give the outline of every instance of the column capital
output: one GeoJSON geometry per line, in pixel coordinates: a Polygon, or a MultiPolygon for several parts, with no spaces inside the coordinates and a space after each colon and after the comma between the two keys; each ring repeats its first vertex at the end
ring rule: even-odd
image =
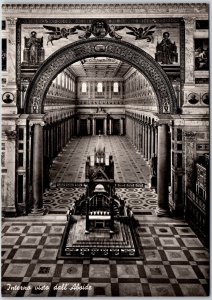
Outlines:
{"type": "Polygon", "coordinates": [[[190,17],[185,17],[183,18],[185,23],[185,25],[189,25],[193,26],[196,20],[196,18],[194,17],[188,16],[190,17]]]}
{"type": "Polygon", "coordinates": [[[11,26],[16,26],[17,18],[11,17],[9,18],[8,16],[6,19],[9,27],[10,26],[13,27],[11,26]]]}
{"type": "Polygon", "coordinates": [[[29,124],[30,126],[37,125],[43,126],[45,125],[44,116],[46,115],[42,114],[31,114],[29,117],[29,124]]]}

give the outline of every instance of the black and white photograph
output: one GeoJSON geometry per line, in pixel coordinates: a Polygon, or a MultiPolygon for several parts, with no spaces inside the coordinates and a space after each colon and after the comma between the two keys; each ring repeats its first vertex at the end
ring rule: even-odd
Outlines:
{"type": "Polygon", "coordinates": [[[1,257],[2,261],[1,278],[1,297],[208,297],[210,289],[209,267],[210,263],[209,147],[210,143],[209,78],[209,2],[143,2],[113,3],[44,1],[18,3],[7,0],[2,5],[1,118],[1,214],[2,220],[1,257]]]}

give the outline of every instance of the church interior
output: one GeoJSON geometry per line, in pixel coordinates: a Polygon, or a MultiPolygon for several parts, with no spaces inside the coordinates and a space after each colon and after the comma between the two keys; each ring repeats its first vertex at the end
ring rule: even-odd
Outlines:
{"type": "Polygon", "coordinates": [[[2,267],[2,297],[119,296],[209,296],[209,142],[209,36],[208,3],[179,4],[2,4],[2,127],[1,153],[2,229],[1,249],[2,267]]]}

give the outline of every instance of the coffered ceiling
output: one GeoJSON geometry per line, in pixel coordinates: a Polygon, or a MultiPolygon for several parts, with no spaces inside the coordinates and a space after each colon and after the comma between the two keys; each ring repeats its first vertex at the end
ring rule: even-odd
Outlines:
{"type": "Polygon", "coordinates": [[[126,63],[112,58],[102,57],[95,57],[97,58],[91,57],[93,58],[88,58],[81,61],[79,61],[71,65],[69,68],[74,75],[78,77],[104,78],[123,77],[126,73],[131,67],[130,65],[126,63]]]}

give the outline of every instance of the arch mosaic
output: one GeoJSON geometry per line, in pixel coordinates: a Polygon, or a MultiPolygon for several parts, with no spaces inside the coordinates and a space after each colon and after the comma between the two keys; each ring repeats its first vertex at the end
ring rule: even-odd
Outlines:
{"type": "Polygon", "coordinates": [[[89,57],[102,56],[110,57],[124,61],[130,64],[143,74],[150,82],[157,96],[158,113],[176,113],[177,104],[174,90],[166,74],[161,67],[151,56],[141,49],[129,43],[122,41],[116,41],[108,38],[100,39],[95,38],[87,40],[74,42],[60,49],[47,58],[37,71],[28,89],[26,97],[26,105],[25,109],[27,113],[43,113],[43,101],[50,85],[53,79],[65,68],[75,62],[89,57]]]}

